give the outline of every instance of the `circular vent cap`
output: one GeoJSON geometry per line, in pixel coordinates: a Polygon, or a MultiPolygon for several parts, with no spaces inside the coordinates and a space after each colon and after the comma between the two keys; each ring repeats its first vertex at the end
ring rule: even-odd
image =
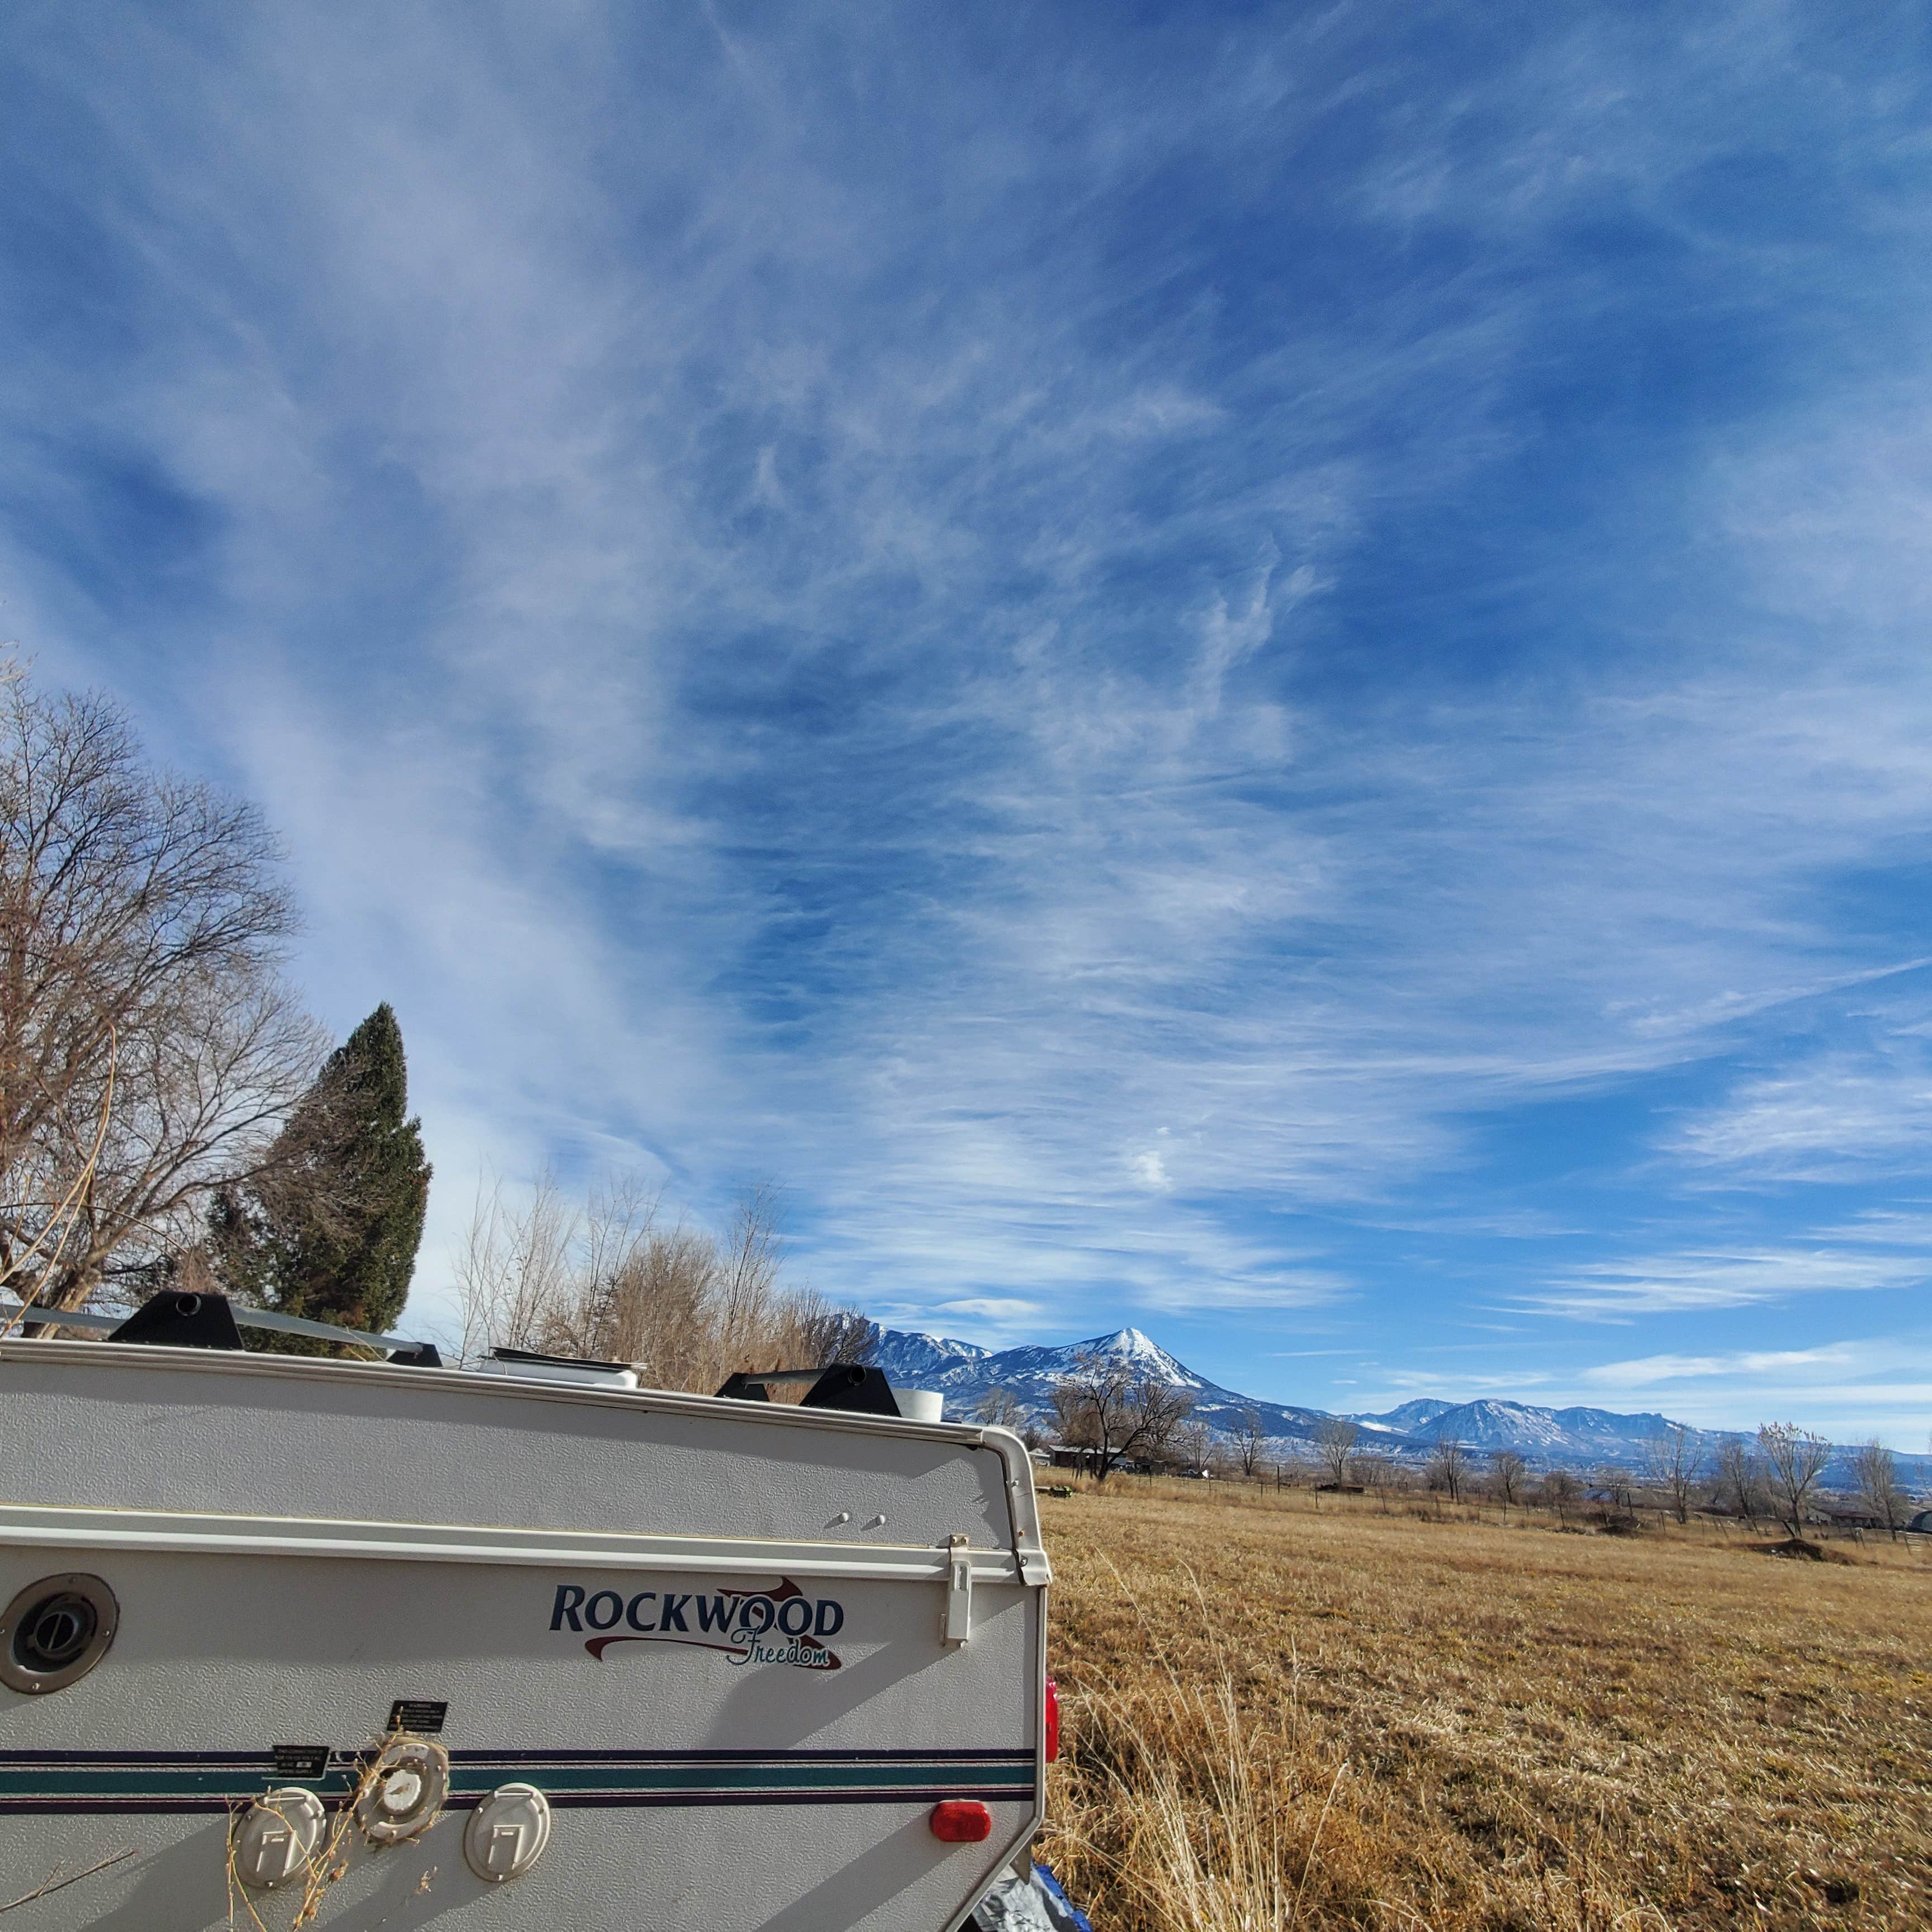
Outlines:
{"type": "Polygon", "coordinates": [[[118,1624],[119,1606],[112,1591],[102,1578],[87,1574],[70,1573],[43,1577],[16,1594],[0,1618],[0,1682],[17,1691],[34,1695],[58,1690],[87,1674],[111,1647],[118,1624]]]}

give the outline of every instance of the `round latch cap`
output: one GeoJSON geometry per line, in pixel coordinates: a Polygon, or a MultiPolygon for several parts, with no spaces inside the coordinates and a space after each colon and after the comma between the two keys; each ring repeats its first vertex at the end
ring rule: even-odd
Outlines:
{"type": "Polygon", "coordinates": [[[398,1843],[418,1836],[434,1821],[448,1797],[448,1764],[446,1750],[432,1741],[404,1737],[385,1745],[356,1804],[357,1820],[367,1838],[377,1844],[398,1843]]]}
{"type": "Polygon", "coordinates": [[[291,1880],[304,1870],[319,1841],[326,1820],[325,1808],[316,1793],[301,1786],[279,1787],[257,1798],[238,1822],[234,1838],[233,1862],[236,1874],[244,1884],[258,1889],[272,1889],[291,1880]]]}
{"type": "Polygon", "coordinates": [[[522,1876],[535,1864],[548,1845],[551,1830],[551,1809],[542,1792],[526,1784],[510,1784],[497,1788],[476,1808],[466,1826],[464,1844],[466,1860],[477,1876],[492,1882],[504,1882],[522,1876]]]}

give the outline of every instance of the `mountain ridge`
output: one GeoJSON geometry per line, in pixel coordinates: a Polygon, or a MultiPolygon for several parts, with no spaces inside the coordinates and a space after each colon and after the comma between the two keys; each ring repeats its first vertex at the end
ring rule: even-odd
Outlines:
{"type": "MultiPolygon", "coordinates": [[[[1051,1422],[1053,1386],[1090,1352],[1114,1355],[1195,1394],[1194,1415],[1223,1436],[1240,1433],[1251,1411],[1270,1441],[1310,1444],[1322,1424],[1339,1420],[1356,1424],[1361,1447],[1409,1460],[1424,1459],[1451,1438],[1482,1454],[1510,1449],[1533,1462],[1569,1468],[1637,1467],[1667,1430],[1684,1426],[1707,1462],[1722,1442],[1746,1432],[1700,1430],[1653,1411],[1628,1414],[1584,1406],[1555,1408],[1490,1396],[1459,1403],[1436,1397],[1414,1399],[1384,1412],[1346,1414],[1255,1397],[1210,1382],[1134,1327],[1062,1346],[1024,1345],[999,1352],[964,1341],[874,1324],[868,1356],[896,1386],[936,1390],[944,1396],[948,1420],[970,1420],[983,1399],[996,1389],[1009,1392],[1031,1420],[1051,1422]]],[[[1901,1476],[1926,1475],[1928,1460],[1904,1454],[1898,1458],[1901,1476]]]]}

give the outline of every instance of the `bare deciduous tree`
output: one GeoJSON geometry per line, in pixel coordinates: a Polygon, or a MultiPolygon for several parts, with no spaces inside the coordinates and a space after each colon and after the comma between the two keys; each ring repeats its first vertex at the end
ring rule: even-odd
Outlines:
{"type": "Polygon", "coordinates": [[[734,1370],[823,1366],[836,1360],[862,1360],[875,1339],[874,1326],[855,1310],[836,1306],[808,1287],[787,1290],[780,1285],[781,1248],[770,1190],[757,1191],[740,1205],[723,1241],[680,1223],[666,1227],[659,1220],[658,1201],[634,1180],[619,1180],[594,1190],[582,1208],[567,1203],[553,1178],[544,1175],[521,1207],[508,1205],[500,1185],[480,1191],[468,1238],[456,1258],[466,1358],[502,1346],[640,1364],[654,1386],[710,1392],[734,1370]]]}
{"type": "Polygon", "coordinates": [[[1191,1416],[1196,1400],[1192,1390],[1165,1381],[1150,1372],[1143,1372],[1136,1384],[1133,1406],[1138,1433],[1128,1444],[1128,1452],[1144,1456],[1154,1465],[1167,1460],[1177,1433],[1191,1416]]]}
{"type": "Polygon", "coordinates": [[[1740,1520],[1748,1521],[1755,1529],[1762,1495],[1761,1472],[1748,1443],[1742,1438],[1728,1436],[1720,1444],[1716,1458],[1717,1487],[1720,1498],[1740,1520]]]}
{"type": "Polygon", "coordinates": [[[1027,1415],[1016,1395],[1010,1390],[997,1387],[987,1390],[976,1406],[976,1418],[983,1423],[1017,1431],[1022,1428],[1027,1415]]]}
{"type": "Polygon", "coordinates": [[[1652,1483],[1665,1493],[1670,1509],[1679,1524],[1688,1524],[1692,1500],[1704,1466],[1704,1456],[1694,1432],[1683,1424],[1671,1424],[1646,1448],[1646,1470],[1652,1483]]]}
{"type": "Polygon", "coordinates": [[[1544,1501],[1558,1514],[1560,1527],[1567,1527],[1568,1511],[1574,1507],[1582,1487],[1575,1475],[1569,1470],[1558,1468],[1550,1470],[1544,1477],[1540,1485],[1544,1501]]]}
{"type": "Polygon", "coordinates": [[[326,1042],[280,980],[282,949],[295,924],[274,841],[255,808],[148,765],[122,711],[100,695],[41,697],[17,673],[0,684],[0,1279],[50,1306],[75,1308],[97,1292],[152,1274],[194,1238],[208,1195],[218,1184],[260,1169],[282,1116],[312,1079],[326,1042]],[[70,1195],[71,1225],[56,1258],[41,1238],[70,1195]]]}
{"type": "Polygon", "coordinates": [[[1612,1463],[1600,1466],[1592,1478],[1594,1486],[1601,1492],[1612,1509],[1627,1516],[1633,1514],[1635,1499],[1635,1486],[1633,1473],[1620,1465],[1612,1463]]]}
{"type": "Polygon", "coordinates": [[[1084,1450],[1096,1476],[1102,1482],[1122,1460],[1137,1454],[1160,1460],[1193,1405],[1192,1392],[1180,1385],[1169,1383],[1125,1357],[1094,1350],[1076,1357],[1072,1369],[1054,1386],[1053,1398],[1062,1442],[1084,1450]]]}
{"type": "Polygon", "coordinates": [[[1777,1512],[1795,1540],[1802,1538],[1805,1505],[1831,1457],[1831,1445],[1825,1438],[1790,1423],[1761,1425],[1756,1438],[1777,1512]]]}
{"type": "Polygon", "coordinates": [[[1261,1414],[1252,1407],[1243,1409],[1234,1448],[1242,1476],[1251,1480],[1259,1480],[1265,1462],[1267,1438],[1261,1414]]]}
{"type": "Polygon", "coordinates": [[[1427,1466],[1427,1479],[1430,1490],[1447,1494],[1452,1502],[1459,1501],[1466,1479],[1466,1454],[1460,1440],[1452,1436],[1442,1438],[1434,1444],[1427,1466]]]}
{"type": "Polygon", "coordinates": [[[1082,1466],[1087,1466],[1096,1459],[1102,1450],[1102,1418],[1070,1378],[1055,1383],[1052,1392],[1056,1438],[1062,1447],[1079,1451],[1082,1466]]]}
{"type": "Polygon", "coordinates": [[[1878,1526],[1895,1541],[1912,1513],[1911,1498],[1899,1485],[1894,1453],[1875,1436],[1856,1450],[1852,1462],[1861,1497],[1878,1526]]]}
{"type": "Polygon", "coordinates": [[[1402,1479],[1399,1466],[1386,1456],[1373,1451],[1358,1454],[1352,1467],[1365,1487],[1377,1497],[1384,1512],[1387,1513],[1390,1494],[1402,1479]]]}
{"type": "Polygon", "coordinates": [[[1085,1452],[1085,1459],[1099,1479],[1104,1482],[1118,1458],[1130,1426],[1128,1419],[1134,1378],[1131,1366],[1124,1358],[1088,1352],[1077,1357],[1072,1371],[1054,1384],[1052,1396],[1061,1442],[1085,1452]]]}
{"type": "Polygon", "coordinates": [[[779,1298],[789,1340],[783,1343],[789,1366],[825,1368],[836,1363],[862,1364],[870,1358],[876,1346],[878,1331],[875,1324],[854,1307],[832,1303],[817,1289],[807,1286],[790,1290],[779,1298]]]}
{"type": "Polygon", "coordinates": [[[1328,1418],[1317,1425],[1312,1438],[1316,1458],[1326,1480],[1339,1488],[1347,1482],[1360,1432],[1357,1424],[1343,1418],[1328,1418]]]}
{"type": "Polygon", "coordinates": [[[1490,1457],[1488,1474],[1490,1488],[1504,1510],[1521,1501],[1528,1481],[1528,1466],[1523,1456],[1513,1450],[1504,1449],[1494,1451],[1490,1457]]]}
{"type": "MultiPolygon", "coordinates": [[[[748,1192],[734,1211],[718,1252],[716,1315],[726,1354],[734,1368],[749,1369],[770,1329],[780,1263],[777,1191],[763,1183],[748,1192]]],[[[769,1360],[764,1366],[785,1366],[769,1360]]]]}
{"type": "Polygon", "coordinates": [[[1175,1430],[1172,1446],[1174,1456],[1179,1466],[1196,1475],[1210,1472],[1213,1444],[1213,1433],[1204,1422],[1196,1420],[1186,1421],[1175,1430]]]}
{"type": "Polygon", "coordinates": [[[479,1187],[464,1245],[455,1258],[454,1268],[463,1318],[461,1352],[464,1360],[473,1360],[497,1346],[536,1350],[550,1338],[564,1314],[574,1273],[573,1251],[579,1239],[581,1216],[566,1201],[553,1175],[541,1174],[528,1202],[520,1208],[507,1204],[501,1182],[479,1187]]]}

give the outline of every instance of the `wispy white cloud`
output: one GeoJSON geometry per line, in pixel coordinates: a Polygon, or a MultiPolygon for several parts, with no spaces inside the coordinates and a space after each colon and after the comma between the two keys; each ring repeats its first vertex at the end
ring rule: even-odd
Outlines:
{"type": "Polygon", "coordinates": [[[1797,1418],[1845,1442],[1877,1432],[1896,1448],[1917,1454],[1924,1448],[1932,1424],[1932,1348],[1923,1336],[1904,1336],[1840,1340],[1803,1348],[1737,1350],[1702,1356],[1667,1354],[1595,1365],[1574,1378],[1575,1384],[1598,1392],[1594,1400],[1661,1406],[1705,1426],[1749,1430],[1765,1421],[1797,1418]]]}
{"type": "Polygon", "coordinates": [[[1932,1068],[1918,1042],[1892,1042],[1856,1056],[1838,1052],[1772,1076],[1745,1082],[1724,1101],[1680,1123],[1665,1141],[1664,1152],[1673,1161],[1717,1170],[1723,1176],[1762,1185],[1848,1178],[1875,1170],[1922,1172],[1932,1138],[1932,1068]]]}
{"type": "Polygon", "coordinates": [[[1850,1364],[1857,1352],[1852,1344],[1838,1343],[1818,1348],[1779,1351],[1747,1351],[1727,1355],[1695,1356],[1662,1354],[1600,1365],[1581,1371],[1579,1379],[1587,1384],[1626,1392],[1647,1390],[1664,1382],[1688,1378],[1705,1381],[1734,1373],[1755,1376],[1825,1364],[1841,1367],[1850,1364]]]}
{"type": "Polygon", "coordinates": [[[1016,1298],[968,1298],[938,1304],[937,1313],[956,1322],[963,1319],[982,1334],[990,1330],[1004,1337],[1027,1336],[1042,1321],[1052,1318],[1048,1305],[1016,1298]]]}
{"type": "Polygon", "coordinates": [[[1847,1232],[1808,1252],[1774,1226],[1712,1228],[1704,1189],[1896,1180],[1923,1142],[1918,934],[1909,910],[1852,915],[1827,886],[1900,866],[1932,833],[1932,672],[1922,653],[1924,203],[1888,194],[1872,232],[1766,236],[1769,203],[1710,187],[1760,126],[1848,145],[1864,137],[1804,80],[1802,22],[1770,5],[1684,23],[1558,23],[1447,77],[1379,25],[1262,17],[1198,38],[1179,23],[1086,40],[1077,22],[860,22],[425,8],[392,19],[234,16],[191,38],[136,11],[25,51],[26,86],[92,130],[92,172],[32,156],[35,204],[86,232],[136,353],[15,319],[0,364],[0,411],[47,446],[32,519],[0,539],[9,632],[130,692],[158,739],[258,793],[288,836],[313,918],[302,970],[334,1021],[397,999],[440,1166],[436,1251],[479,1163],[636,1162],[700,1214],[759,1174],[791,1183],[800,1264],[823,1288],[996,1334],[1099,1327],[1098,1312],[1442,1313],[1398,1237],[1549,1246],[1534,1292],[1480,1289],[1565,1322],[1719,1312],[1918,1280],[1910,1253],[1847,1232]],[[1703,1070],[1703,1085],[1576,1165],[1645,1188],[1638,1238],[1572,1197],[1531,1203],[1486,1137],[1552,1102],[1703,1070]],[[115,575],[49,505],[115,500],[114,462],[132,452],[194,513],[198,574],[115,575]],[[1747,404],[1689,349],[1717,286],[1814,318],[1816,348],[1780,347],[1737,294],[1728,326],[1778,366],[1747,404]],[[1883,314],[1860,375],[1803,292],[1862,263],[1883,314]],[[1618,367],[1650,371],[1622,401],[1568,400],[1618,367]]]}
{"type": "Polygon", "coordinates": [[[1762,1246],[1714,1252],[1682,1251],[1648,1258],[1587,1264],[1521,1298],[1522,1306],[1594,1322],[1627,1322],[1647,1313],[1760,1307],[1813,1294],[1867,1292],[1918,1286],[1932,1273],[1922,1252],[1876,1252],[1868,1248],[1840,1246],[1826,1237],[1811,1243],[1762,1246]]]}

